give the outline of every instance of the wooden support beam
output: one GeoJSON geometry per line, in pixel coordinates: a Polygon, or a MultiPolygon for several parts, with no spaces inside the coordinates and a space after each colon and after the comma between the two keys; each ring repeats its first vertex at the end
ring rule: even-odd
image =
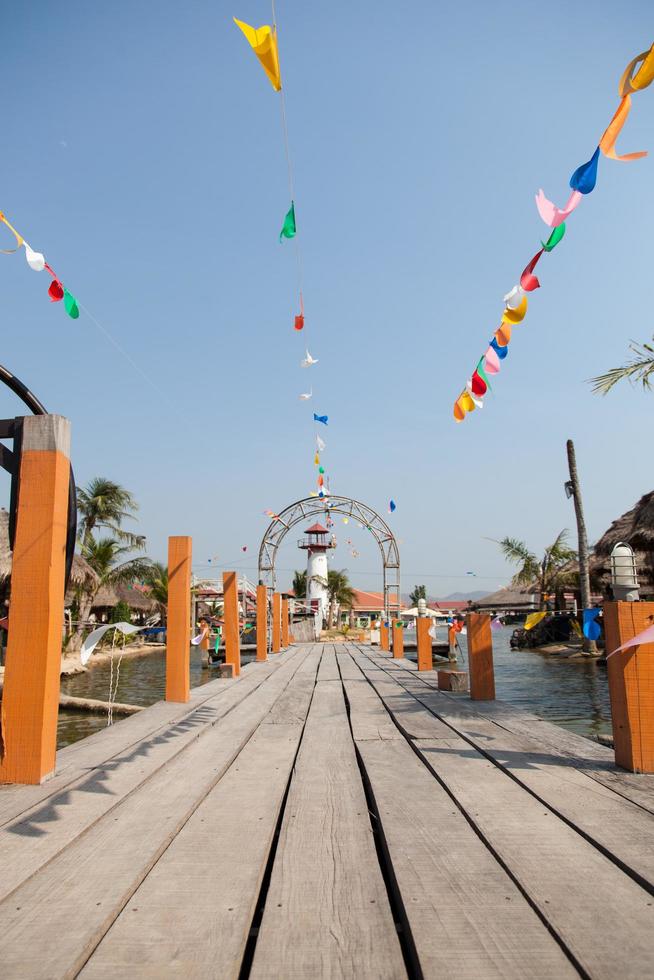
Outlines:
{"type": "Polygon", "coordinates": [[[619,653],[612,652],[654,623],[654,602],[604,602],[603,609],[607,659],[607,670],[613,727],[613,733],[616,764],[633,772],[654,773],[654,643],[649,643],[630,648],[619,653]]]}
{"type": "Polygon", "coordinates": [[[64,598],[65,556],[70,469],[70,422],[61,416],[42,415],[24,418],[16,531],[13,556],[7,652],[0,722],[0,782],[39,784],[55,769],[64,598]]]}
{"type": "Polygon", "coordinates": [[[431,627],[431,619],[424,617],[418,617],[416,621],[417,653],[418,671],[433,671],[432,640],[429,631],[431,627]]]}
{"type": "Polygon", "coordinates": [[[288,598],[283,597],[281,607],[281,636],[282,648],[286,649],[289,645],[289,605],[288,598]]]}
{"type": "Polygon", "coordinates": [[[256,661],[266,661],[267,657],[268,615],[268,602],[267,589],[264,584],[257,585],[257,597],[256,638],[257,646],[256,661]]]}
{"type": "Polygon", "coordinates": [[[190,536],[171,536],[168,540],[168,591],[166,669],[166,700],[176,702],[188,702],[190,697],[190,635],[192,540],[190,536]]]}
{"type": "Polygon", "coordinates": [[[279,653],[281,649],[281,596],[278,592],[273,594],[272,615],[272,653],[279,653]]]}
{"type": "Polygon", "coordinates": [[[437,682],[439,690],[445,690],[455,692],[464,692],[468,690],[468,673],[464,671],[437,670],[437,682]]]}
{"type": "Polygon", "coordinates": [[[404,657],[403,642],[403,626],[398,624],[397,620],[393,619],[392,622],[393,646],[393,659],[400,659],[404,657]]]}
{"type": "Polygon", "coordinates": [[[388,652],[390,648],[389,645],[389,630],[384,619],[382,617],[380,624],[380,650],[388,652]]]}
{"type": "Polygon", "coordinates": [[[239,676],[241,664],[240,651],[238,596],[238,584],[236,572],[223,572],[223,608],[225,655],[225,663],[233,666],[233,676],[239,676]]]}
{"type": "Polygon", "coordinates": [[[487,614],[481,614],[469,613],[466,618],[468,657],[468,662],[470,678],[470,694],[471,700],[495,700],[495,689],[492,642],[492,634],[490,626],[491,617],[487,614]]]}

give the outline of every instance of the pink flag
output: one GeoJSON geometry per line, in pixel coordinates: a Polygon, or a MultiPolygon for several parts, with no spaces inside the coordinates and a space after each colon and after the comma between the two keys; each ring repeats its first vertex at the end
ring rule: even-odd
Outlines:
{"type": "Polygon", "coordinates": [[[545,224],[551,227],[558,227],[572,212],[577,206],[583,195],[578,191],[574,190],[563,209],[558,208],[555,204],[545,197],[543,190],[541,188],[535,197],[536,205],[540,215],[545,224]]]}
{"type": "Polygon", "coordinates": [[[654,642],[654,623],[643,631],[628,641],[623,644],[606,657],[614,656],[614,654],[642,644],[654,642]]]}
{"type": "Polygon", "coordinates": [[[489,374],[497,374],[500,370],[500,361],[496,351],[490,345],[485,353],[484,366],[484,370],[489,374]]]}

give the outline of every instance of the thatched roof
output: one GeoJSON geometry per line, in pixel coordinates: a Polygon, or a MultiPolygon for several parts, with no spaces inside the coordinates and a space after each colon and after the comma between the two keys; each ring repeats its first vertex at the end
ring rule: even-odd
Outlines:
{"type": "Polygon", "coordinates": [[[473,602],[472,607],[477,610],[515,610],[521,612],[539,608],[539,596],[531,592],[523,592],[513,589],[504,587],[473,602]]]}
{"type": "Polygon", "coordinates": [[[594,550],[596,556],[608,556],[615,545],[621,541],[630,544],[636,551],[649,552],[654,552],[654,490],[643,496],[634,507],[612,523],[596,544],[594,550]]]}
{"type": "Polygon", "coordinates": [[[157,609],[157,605],[148,594],[125,585],[119,585],[114,587],[103,586],[98,592],[93,603],[93,609],[104,608],[113,608],[120,602],[124,602],[133,610],[150,613],[157,609]]]}
{"type": "MultiPolygon", "coordinates": [[[[9,512],[5,509],[0,507],[0,583],[6,581],[11,577],[12,561],[12,553],[9,547],[9,512]]],[[[73,559],[70,582],[70,586],[81,586],[97,582],[97,576],[86,560],[76,553],[73,559]]]]}

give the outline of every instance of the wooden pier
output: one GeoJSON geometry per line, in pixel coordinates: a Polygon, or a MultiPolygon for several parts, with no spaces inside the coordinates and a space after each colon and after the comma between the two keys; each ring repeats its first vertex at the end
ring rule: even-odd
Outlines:
{"type": "Polygon", "coordinates": [[[42,978],[339,978],[654,978],[654,777],[616,770],[612,751],[504,704],[437,690],[437,677],[369,646],[299,645],[243,668],[240,678],[217,680],[191,691],[188,703],[161,702],[59,752],[56,775],[42,786],[0,786],[0,974],[4,980],[42,978]]]}

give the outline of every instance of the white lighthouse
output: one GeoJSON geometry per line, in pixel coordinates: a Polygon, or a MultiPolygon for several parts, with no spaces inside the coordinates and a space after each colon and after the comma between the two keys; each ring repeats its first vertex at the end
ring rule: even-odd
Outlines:
{"type": "Polygon", "coordinates": [[[329,603],[327,586],[328,576],[327,553],[335,545],[326,537],[329,533],[327,529],[318,523],[305,530],[306,537],[298,541],[298,547],[307,551],[307,572],[306,595],[313,609],[319,613],[319,619],[323,624],[327,617],[329,603]]]}

